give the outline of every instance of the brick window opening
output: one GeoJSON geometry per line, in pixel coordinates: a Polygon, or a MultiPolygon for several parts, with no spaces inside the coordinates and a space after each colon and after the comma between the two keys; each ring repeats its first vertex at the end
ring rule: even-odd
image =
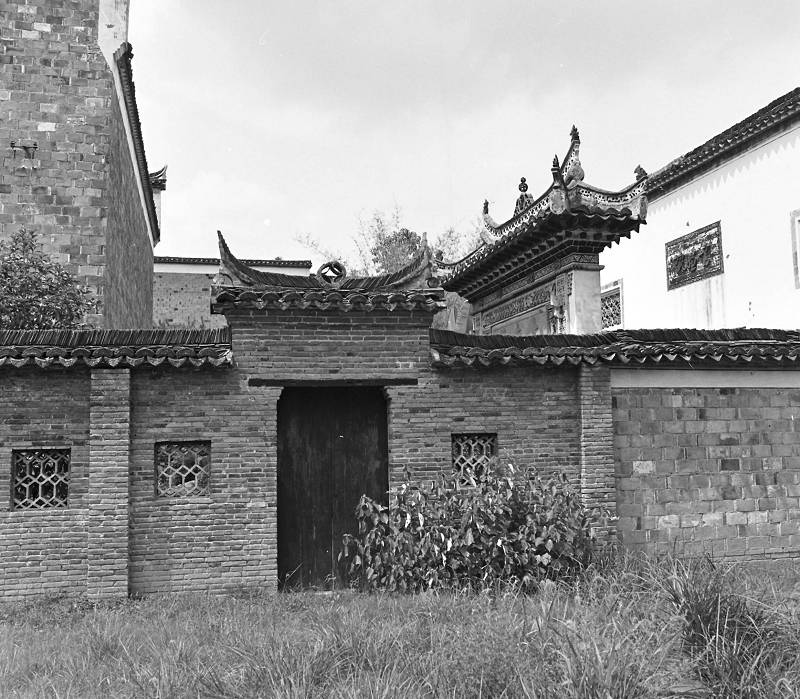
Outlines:
{"type": "Polygon", "coordinates": [[[64,507],[68,505],[70,461],[71,449],[27,449],[12,450],[12,501],[13,509],[41,509],[55,507],[64,507]]]}
{"type": "Polygon", "coordinates": [[[452,459],[454,471],[462,471],[466,468],[470,468],[476,473],[480,473],[497,454],[497,433],[481,433],[479,434],[452,434],[452,459]]]}
{"type": "Polygon", "coordinates": [[[156,488],[156,495],[163,497],[178,497],[201,496],[209,494],[211,441],[206,441],[185,442],[160,442],[155,444],[156,488]]]}
{"type": "Polygon", "coordinates": [[[602,294],[601,299],[601,309],[602,325],[603,329],[620,326],[622,323],[621,291],[618,287],[602,294]]]}

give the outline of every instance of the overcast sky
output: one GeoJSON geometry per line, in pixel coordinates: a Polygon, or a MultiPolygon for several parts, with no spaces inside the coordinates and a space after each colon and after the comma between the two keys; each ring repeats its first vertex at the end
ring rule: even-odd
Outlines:
{"type": "Polygon", "coordinates": [[[216,256],[216,230],[220,228],[239,257],[319,258],[292,240],[309,233],[331,248],[346,250],[362,216],[400,206],[406,227],[434,236],[449,227],[470,228],[486,197],[496,221],[511,217],[520,176],[525,176],[535,197],[549,185],[552,156],[565,154],[573,122],[581,132],[581,158],[588,183],[612,190],[631,183],[637,163],[651,172],[800,84],[800,1],[780,0],[566,2],[514,1],[281,2],[258,0],[132,0],[129,37],[134,49],[134,79],[150,170],[169,164],[168,186],[164,196],[160,255],[216,256]]]}

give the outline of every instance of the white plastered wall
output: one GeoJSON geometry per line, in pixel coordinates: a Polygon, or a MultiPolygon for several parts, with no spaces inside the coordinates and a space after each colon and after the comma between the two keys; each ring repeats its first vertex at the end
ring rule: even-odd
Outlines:
{"type": "Polygon", "coordinates": [[[624,328],[686,327],[703,328],[744,327],[800,328],[800,291],[795,279],[790,212],[800,209],[800,125],[797,125],[658,199],[651,201],[646,224],[637,234],[601,254],[600,261],[605,267],[600,276],[603,284],[619,279],[623,281],[624,328]],[[666,280],[665,243],[717,221],[721,224],[724,273],[668,291],[666,280]]]}

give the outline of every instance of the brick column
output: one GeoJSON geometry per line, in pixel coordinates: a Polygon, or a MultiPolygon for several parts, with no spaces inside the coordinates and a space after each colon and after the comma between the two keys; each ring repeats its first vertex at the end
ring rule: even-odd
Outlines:
{"type": "Polygon", "coordinates": [[[583,502],[589,509],[602,508],[610,516],[610,520],[602,523],[597,532],[599,541],[608,540],[614,537],[616,530],[616,490],[614,472],[613,431],[610,377],[610,370],[608,366],[599,364],[592,366],[581,364],[579,369],[578,388],[580,411],[580,429],[581,467],[580,485],[583,502]]]}
{"type": "Polygon", "coordinates": [[[124,597],[128,595],[128,560],[129,501],[128,492],[130,436],[130,371],[126,369],[94,369],[91,375],[88,505],[88,518],[87,595],[93,599],[124,597]]]}

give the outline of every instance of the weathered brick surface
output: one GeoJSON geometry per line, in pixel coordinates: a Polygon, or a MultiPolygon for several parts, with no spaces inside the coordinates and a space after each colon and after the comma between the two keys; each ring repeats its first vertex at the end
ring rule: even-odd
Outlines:
{"type": "Polygon", "coordinates": [[[6,237],[23,226],[38,233],[46,250],[93,290],[96,308],[87,320],[106,327],[149,327],[152,323],[151,286],[152,254],[142,215],[116,97],[113,76],[97,44],[98,6],[97,0],[41,0],[35,3],[0,3],[0,142],[4,144],[0,174],[0,237],[6,237]],[[32,160],[7,147],[10,142],[39,145],[32,160]]]}
{"type": "Polygon", "coordinates": [[[86,591],[87,522],[89,442],[89,381],[88,370],[76,369],[45,371],[34,369],[0,371],[0,491],[4,494],[0,500],[0,598],[16,599],[45,592],[83,595],[86,591]],[[60,448],[71,447],[71,466],[68,508],[12,510],[10,494],[11,453],[14,448],[60,448]]]}
{"type": "Polygon", "coordinates": [[[153,276],[153,306],[154,322],[156,327],[170,327],[213,328],[224,327],[226,323],[224,315],[211,315],[211,291],[214,274],[194,273],[172,273],[156,272],[153,276]]]}
{"type": "Polygon", "coordinates": [[[741,388],[682,388],[678,389],[614,388],[614,449],[617,466],[619,527],[624,544],[653,551],[679,550],[690,554],[711,553],[718,556],[800,556],[800,431],[796,428],[800,414],[800,393],[796,390],[741,388]]]}
{"type": "Polygon", "coordinates": [[[118,99],[111,99],[111,140],[108,161],[108,183],[105,196],[108,213],[106,244],[106,266],[104,278],[105,312],[104,326],[114,328],[145,328],[153,326],[153,250],[137,185],[137,175],[131,157],[118,99]]]}
{"type": "MultiPolygon", "coordinates": [[[[416,475],[434,475],[451,466],[451,433],[497,432],[500,457],[548,470],[566,470],[577,485],[580,471],[579,414],[576,397],[578,370],[544,368],[532,371],[524,368],[493,371],[433,371],[430,366],[428,331],[430,314],[414,312],[330,313],[312,311],[254,315],[232,314],[228,317],[233,333],[233,346],[242,385],[253,379],[274,382],[301,380],[316,383],[362,381],[388,386],[390,481],[399,482],[405,469],[416,475]],[[388,385],[392,380],[417,380],[416,385],[388,385]]],[[[252,400],[258,401],[261,388],[251,389],[252,400]]]]}
{"type": "Polygon", "coordinates": [[[599,539],[608,540],[615,534],[616,500],[616,487],[614,477],[614,458],[611,401],[610,368],[604,365],[581,365],[579,369],[578,388],[578,397],[580,412],[580,489],[583,501],[588,508],[600,510],[604,523],[597,532],[599,539]]]}
{"type": "Polygon", "coordinates": [[[134,593],[195,590],[228,591],[243,587],[276,586],[277,576],[275,407],[280,389],[261,389],[253,396],[236,372],[215,370],[191,371],[150,370],[135,370],[132,385],[132,429],[130,589],[134,593]],[[210,496],[170,498],[155,496],[154,443],[170,441],[211,440],[210,496]]]}
{"type": "Polygon", "coordinates": [[[129,514],[128,478],[130,462],[130,371],[126,369],[96,369],[91,372],[89,456],[89,478],[85,504],[87,509],[87,593],[90,598],[106,599],[128,595],[128,542],[129,514]]]}

